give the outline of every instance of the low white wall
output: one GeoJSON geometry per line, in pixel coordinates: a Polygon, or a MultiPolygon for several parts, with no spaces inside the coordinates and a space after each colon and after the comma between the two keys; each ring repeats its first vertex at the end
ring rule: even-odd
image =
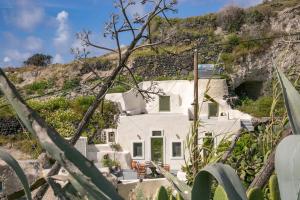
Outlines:
{"type": "Polygon", "coordinates": [[[107,151],[102,151],[98,153],[97,154],[97,159],[100,164],[100,167],[104,167],[101,162],[103,158],[104,155],[109,155],[109,157],[110,159],[118,161],[122,169],[129,169],[131,166],[131,157],[130,152],[126,151],[121,152],[107,151]]]}

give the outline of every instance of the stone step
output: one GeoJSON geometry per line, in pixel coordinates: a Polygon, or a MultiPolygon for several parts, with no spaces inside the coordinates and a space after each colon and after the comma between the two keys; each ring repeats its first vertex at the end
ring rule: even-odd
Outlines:
{"type": "Polygon", "coordinates": [[[247,130],[251,132],[255,131],[254,130],[254,127],[251,120],[241,120],[240,123],[241,121],[241,126],[247,130]]]}

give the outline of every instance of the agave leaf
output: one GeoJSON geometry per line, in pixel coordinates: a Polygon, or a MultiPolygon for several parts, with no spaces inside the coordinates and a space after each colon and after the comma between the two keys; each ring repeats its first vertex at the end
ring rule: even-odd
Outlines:
{"type": "Polygon", "coordinates": [[[278,178],[278,182],[280,191],[280,195],[282,200],[297,200],[299,195],[300,185],[300,161],[299,157],[300,153],[300,136],[296,135],[290,135],[281,141],[277,147],[275,157],[275,168],[278,178]]]}
{"type": "MultiPolygon", "coordinates": [[[[42,147],[61,165],[71,174],[81,173],[90,179],[90,183],[92,184],[100,190],[105,192],[109,197],[115,200],[122,199],[118,194],[113,186],[100,172],[93,164],[63,138],[60,135],[56,130],[51,127],[35,112],[29,107],[19,94],[13,84],[9,81],[4,72],[0,69],[0,88],[6,97],[8,101],[12,106],[23,123],[26,127],[28,131],[34,135],[39,141],[42,147]]],[[[78,178],[78,175],[73,178],[78,178]]],[[[80,183],[80,180],[77,181],[80,183]]]]}
{"type": "Polygon", "coordinates": [[[186,184],[182,181],[181,181],[176,177],[174,176],[163,168],[157,165],[153,162],[152,163],[156,168],[160,170],[160,171],[165,177],[169,182],[171,182],[174,187],[180,194],[185,200],[190,200],[191,198],[191,191],[192,189],[186,184]]]}
{"type": "Polygon", "coordinates": [[[69,180],[73,187],[78,191],[80,196],[84,199],[95,200],[112,200],[112,198],[111,198],[107,195],[92,184],[91,181],[82,175],[78,174],[74,174],[71,176],[69,176],[69,180]]]}
{"type": "Polygon", "coordinates": [[[215,163],[207,166],[202,169],[197,175],[194,181],[194,184],[192,190],[192,200],[207,200],[211,199],[211,192],[212,178],[215,178],[220,186],[223,187],[227,195],[229,200],[247,200],[246,192],[239,178],[235,172],[234,169],[227,165],[219,163],[215,163]]]}
{"type": "Polygon", "coordinates": [[[83,199],[79,196],[77,191],[69,181],[62,189],[62,190],[69,199],[74,200],[80,200],[83,199]]]}
{"type": "Polygon", "coordinates": [[[24,172],[16,160],[8,153],[3,150],[0,149],[0,158],[6,162],[14,171],[20,180],[24,188],[27,199],[30,200],[32,199],[31,194],[31,193],[28,181],[26,175],[25,176],[24,172]]]}
{"type": "Polygon", "coordinates": [[[157,190],[154,200],[167,200],[169,199],[167,189],[166,191],[165,187],[162,186],[157,190]]]}
{"type": "Polygon", "coordinates": [[[283,95],[290,123],[294,134],[300,134],[300,95],[293,85],[284,74],[281,70],[276,67],[278,78],[282,87],[283,95]]]}

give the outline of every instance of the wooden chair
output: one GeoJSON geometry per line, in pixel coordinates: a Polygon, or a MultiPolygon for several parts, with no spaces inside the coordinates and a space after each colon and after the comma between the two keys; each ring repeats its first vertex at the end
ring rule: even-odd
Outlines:
{"type": "Polygon", "coordinates": [[[137,163],[137,176],[140,180],[141,179],[145,178],[146,172],[146,168],[145,164],[141,163],[137,163]]]}
{"type": "Polygon", "coordinates": [[[164,164],[163,167],[166,171],[170,172],[170,165],[168,164],[164,164]]]}

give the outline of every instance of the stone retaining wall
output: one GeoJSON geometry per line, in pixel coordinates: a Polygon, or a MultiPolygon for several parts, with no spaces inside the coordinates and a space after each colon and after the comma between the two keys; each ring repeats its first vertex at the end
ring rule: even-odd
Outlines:
{"type": "Polygon", "coordinates": [[[22,131],[23,130],[21,125],[19,121],[15,118],[0,118],[0,135],[13,135],[18,133],[22,131]]]}

